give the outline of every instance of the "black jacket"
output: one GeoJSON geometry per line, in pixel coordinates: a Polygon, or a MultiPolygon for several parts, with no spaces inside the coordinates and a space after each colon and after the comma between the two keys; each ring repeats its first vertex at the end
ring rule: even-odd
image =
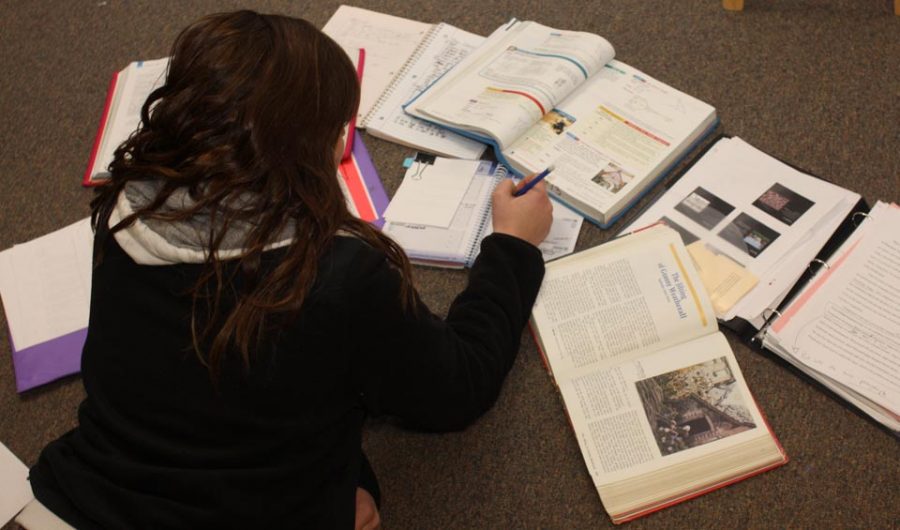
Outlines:
{"type": "MultiPolygon", "coordinates": [[[[481,254],[470,272],[468,287],[455,299],[445,320],[432,315],[420,301],[416,312],[400,309],[399,276],[381,253],[354,238],[340,237],[319,264],[319,275],[298,317],[282,326],[257,353],[248,374],[234,355],[226,363],[217,388],[191,348],[191,297],[188,293],[203,264],[139,265],[110,237],[101,264],[94,269],[89,330],[81,365],[87,397],[79,409],[79,426],[45,448],[30,475],[37,499],[77,528],[352,528],[356,493],[363,461],[360,434],[366,414],[392,414],[423,430],[444,431],[464,428],[492,405],[511,366],[544,272],[540,253],[532,244],[496,233],[483,241],[481,254]]],[[[267,251],[267,264],[278,262],[282,250],[267,251]]]]}

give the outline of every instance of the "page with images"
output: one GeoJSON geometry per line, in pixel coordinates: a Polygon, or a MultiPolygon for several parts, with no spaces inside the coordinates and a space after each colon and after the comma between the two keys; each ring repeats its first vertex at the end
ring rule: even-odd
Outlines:
{"type": "Polygon", "coordinates": [[[794,359],[885,408],[896,420],[900,419],[900,281],[900,237],[896,229],[900,224],[900,207],[879,202],[871,211],[853,241],[843,248],[827,270],[820,273],[798,296],[772,325],[767,333],[794,359]]]}
{"type": "Polygon", "coordinates": [[[154,60],[133,62],[119,74],[119,80],[115,88],[117,92],[115,106],[110,109],[101,145],[95,156],[92,174],[106,173],[109,165],[113,160],[115,150],[138,128],[141,119],[140,111],[150,93],[164,83],[169,61],[168,57],[154,60]]]}
{"type": "Polygon", "coordinates": [[[577,374],[615,365],[651,352],[715,331],[717,327],[709,301],[704,292],[688,255],[676,232],[664,226],[658,226],[558,260],[547,266],[543,283],[532,312],[532,326],[539,339],[541,348],[557,381],[561,382],[577,374]]]}
{"type": "Polygon", "coordinates": [[[357,120],[361,122],[433,25],[351,6],[342,4],[321,30],[345,49],[350,54],[361,48],[365,50],[365,66],[361,89],[361,96],[357,120]]]}
{"type": "Polygon", "coordinates": [[[688,462],[704,454],[724,450],[768,433],[766,425],[751,395],[731,349],[720,331],[614,366],[581,373],[559,383],[559,388],[590,474],[598,487],[666,467],[688,462]]]}
{"type": "Polygon", "coordinates": [[[486,38],[465,31],[447,24],[442,23],[435,26],[423,42],[424,47],[416,50],[406,67],[400,71],[376,103],[361,125],[371,134],[406,145],[445,156],[472,159],[478,158],[485,149],[485,144],[468,138],[406,113],[402,108],[404,104],[426,88],[480,45],[486,38]]]}
{"type": "Polygon", "coordinates": [[[687,246],[702,245],[706,251],[731,261],[759,281],[732,305],[717,312],[717,317],[727,320],[737,316],[750,320],[762,314],[780,294],[791,288],[834,231],[859,200],[858,194],[799,171],[735,137],[721,139],[648,209],[624,230],[630,230],[661,221],[679,232],[687,246]]]}
{"type": "Polygon", "coordinates": [[[614,55],[613,47],[603,37],[583,32],[558,30],[533,22],[513,21],[495,31],[486,42],[423,94],[408,104],[407,112],[492,138],[502,150],[512,142],[586,80],[602,68],[614,55]]]}
{"type": "Polygon", "coordinates": [[[539,171],[553,164],[555,168],[547,182],[599,211],[607,211],[616,203],[635,194],[634,188],[658,172],[680,147],[714,118],[715,108],[673,88],[620,61],[613,60],[603,66],[599,71],[516,140],[503,154],[512,166],[522,173],[539,171]]]}

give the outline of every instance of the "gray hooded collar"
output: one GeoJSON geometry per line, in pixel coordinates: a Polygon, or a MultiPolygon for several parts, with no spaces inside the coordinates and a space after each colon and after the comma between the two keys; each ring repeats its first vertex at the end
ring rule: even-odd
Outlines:
{"type": "MultiPolygon", "coordinates": [[[[166,265],[180,263],[201,263],[206,261],[208,255],[207,242],[212,228],[208,214],[198,214],[188,220],[175,222],[162,221],[153,219],[138,219],[128,227],[115,233],[116,241],[136,263],[147,265],[166,265]]],[[[155,198],[162,185],[161,181],[133,181],[128,183],[120,194],[109,221],[111,227],[155,198]]],[[[242,246],[253,225],[248,222],[237,222],[230,226],[216,254],[219,260],[231,259],[240,256],[244,250],[242,246]]],[[[186,189],[177,189],[160,209],[161,212],[181,210],[192,205],[193,201],[186,189]]],[[[287,246],[293,241],[294,227],[289,225],[266,245],[266,250],[287,246]]]]}

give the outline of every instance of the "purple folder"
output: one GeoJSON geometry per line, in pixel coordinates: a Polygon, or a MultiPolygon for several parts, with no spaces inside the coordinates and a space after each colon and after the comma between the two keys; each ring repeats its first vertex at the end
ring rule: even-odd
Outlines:
{"type": "Polygon", "coordinates": [[[11,336],[10,340],[16,383],[17,392],[22,392],[71,374],[78,373],[80,369],[82,351],[87,334],[87,327],[21,350],[16,349],[11,336]]]}

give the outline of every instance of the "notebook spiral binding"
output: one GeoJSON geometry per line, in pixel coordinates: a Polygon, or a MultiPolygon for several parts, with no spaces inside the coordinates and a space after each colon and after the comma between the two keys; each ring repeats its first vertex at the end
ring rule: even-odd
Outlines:
{"type": "MultiPolygon", "coordinates": [[[[474,233],[475,235],[471,240],[470,245],[465,254],[466,258],[465,266],[470,269],[474,262],[477,251],[481,241],[483,239],[482,235],[489,220],[492,213],[492,203],[489,197],[484,209],[480,212],[477,227],[474,233]]],[[[491,187],[491,190],[507,176],[509,172],[507,168],[501,164],[497,164],[493,170],[492,178],[495,184],[491,187]]]]}
{"type": "Polygon", "coordinates": [[[413,64],[415,64],[439,33],[443,23],[439,23],[431,27],[410,56],[404,63],[395,75],[384,91],[375,102],[370,110],[362,120],[359,126],[361,128],[367,128],[370,122],[378,113],[388,98],[392,96],[398,85],[398,81],[404,78],[413,64]]]}

